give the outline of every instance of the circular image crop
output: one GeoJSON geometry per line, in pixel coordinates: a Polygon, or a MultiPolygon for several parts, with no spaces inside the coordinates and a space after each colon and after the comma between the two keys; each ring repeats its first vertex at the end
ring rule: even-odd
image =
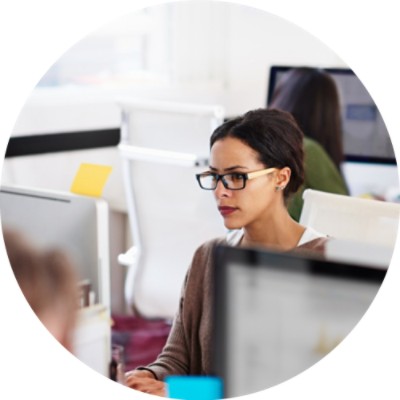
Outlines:
{"type": "Polygon", "coordinates": [[[273,14],[252,7],[220,1],[190,1],[152,5],[114,20],[75,43],[47,69],[24,103],[9,138],[2,166],[0,208],[6,254],[21,290],[34,313],[55,338],[82,363],[125,389],[178,399],[217,399],[251,395],[283,384],[320,364],[345,341],[367,312],[385,279],[396,243],[400,206],[400,187],[395,153],[389,133],[376,102],[352,68],[325,44],[301,28],[273,14]]]}

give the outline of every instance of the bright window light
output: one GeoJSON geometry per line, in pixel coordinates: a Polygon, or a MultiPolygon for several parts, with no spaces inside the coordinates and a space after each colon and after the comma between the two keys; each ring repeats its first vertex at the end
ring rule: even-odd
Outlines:
{"type": "Polygon", "coordinates": [[[171,21],[168,17],[171,8],[165,7],[153,7],[129,14],[92,33],[78,42],[53,64],[37,85],[39,87],[94,86],[99,87],[116,87],[143,82],[169,81],[169,66],[170,53],[168,44],[171,21]]]}

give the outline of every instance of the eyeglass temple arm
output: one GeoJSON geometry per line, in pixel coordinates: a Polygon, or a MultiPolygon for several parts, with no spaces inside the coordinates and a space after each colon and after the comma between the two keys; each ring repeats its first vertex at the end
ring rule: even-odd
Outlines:
{"type": "Polygon", "coordinates": [[[251,179],[264,175],[274,172],[277,168],[269,168],[264,170],[248,173],[246,178],[251,179]]]}

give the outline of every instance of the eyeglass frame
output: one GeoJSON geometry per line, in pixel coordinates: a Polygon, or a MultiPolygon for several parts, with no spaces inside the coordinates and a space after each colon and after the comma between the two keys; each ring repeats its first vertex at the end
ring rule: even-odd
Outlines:
{"type": "Polygon", "coordinates": [[[238,172],[231,172],[224,174],[218,174],[211,172],[205,172],[196,174],[196,178],[198,182],[201,189],[206,190],[214,190],[218,187],[218,182],[221,181],[225,189],[232,190],[243,190],[246,186],[247,180],[251,180],[256,178],[262,176],[269,174],[278,169],[272,166],[272,168],[268,168],[256,171],[246,173],[238,172]],[[224,179],[225,176],[230,175],[234,175],[234,174],[243,176],[243,187],[239,188],[230,188],[224,179]],[[215,188],[204,188],[201,184],[200,180],[202,176],[215,176],[215,188]]]}

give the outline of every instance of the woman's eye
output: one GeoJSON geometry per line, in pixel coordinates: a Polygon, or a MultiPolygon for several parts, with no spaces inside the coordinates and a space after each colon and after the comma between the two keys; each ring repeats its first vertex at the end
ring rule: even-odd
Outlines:
{"type": "Polygon", "coordinates": [[[216,180],[217,179],[215,174],[206,174],[205,173],[204,178],[209,180],[211,182],[215,182],[216,180]]]}
{"type": "Polygon", "coordinates": [[[231,174],[231,180],[234,181],[241,181],[243,178],[243,174],[239,173],[235,173],[231,174]]]}

